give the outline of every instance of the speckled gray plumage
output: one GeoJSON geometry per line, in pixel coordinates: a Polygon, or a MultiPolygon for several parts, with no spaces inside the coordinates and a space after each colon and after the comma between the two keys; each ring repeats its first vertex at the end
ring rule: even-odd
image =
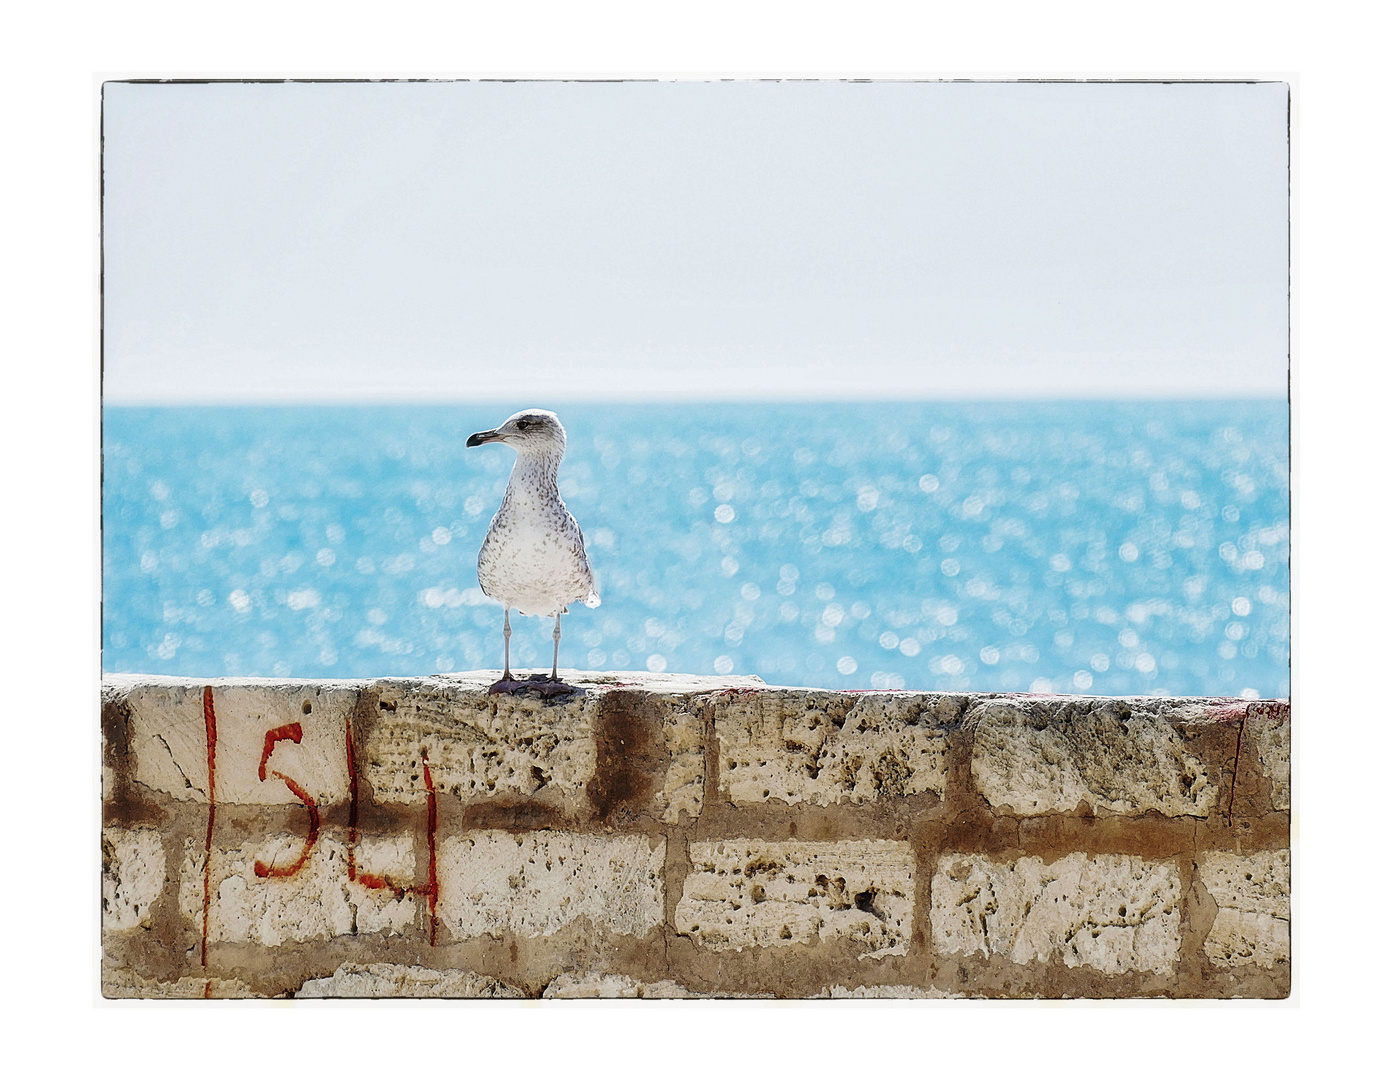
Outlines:
{"type": "Polygon", "coordinates": [[[565,446],[564,430],[552,414],[533,409],[518,414],[497,430],[509,434],[505,440],[518,454],[501,506],[493,518],[479,554],[478,575],[482,592],[524,615],[554,616],[576,599],[596,607],[599,601],[579,526],[560,498],[556,477],[565,446]],[[520,417],[536,426],[533,432],[507,432],[520,417]]]}

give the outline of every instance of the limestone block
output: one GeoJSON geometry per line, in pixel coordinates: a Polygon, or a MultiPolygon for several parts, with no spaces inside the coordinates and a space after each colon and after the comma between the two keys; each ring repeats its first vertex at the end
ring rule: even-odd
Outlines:
{"type": "Polygon", "coordinates": [[[151,828],[130,829],[111,827],[102,830],[102,926],[104,933],[149,928],[151,908],[162,892],[165,884],[166,858],[159,833],[151,828]]]}
{"type": "Polygon", "coordinates": [[[663,722],[663,737],[670,760],[661,790],[655,794],[654,801],[663,821],[670,824],[678,824],[680,812],[684,811],[693,819],[699,817],[703,807],[706,770],[705,722],[698,716],[682,709],[680,701],[672,701],[666,710],[663,722]]]}
{"type": "Polygon", "coordinates": [[[644,982],[624,974],[590,973],[579,974],[566,972],[557,976],[547,987],[541,996],[546,999],[647,999],[652,1000],[725,998],[730,999],[773,998],[772,994],[725,993],[711,994],[694,992],[672,979],[644,982]]]}
{"type": "Polygon", "coordinates": [[[865,947],[861,958],[904,954],[912,931],[914,853],[908,843],[883,840],[812,842],[728,839],[690,844],[691,873],[687,878],[674,915],[678,932],[713,950],[741,950],[749,946],[772,947],[848,938],[865,947]]]}
{"type": "Polygon", "coordinates": [[[365,965],[346,963],[337,968],[331,977],[307,980],[294,994],[294,998],[525,998],[525,991],[492,977],[465,970],[439,971],[423,967],[386,963],[365,965]]]}
{"type": "Polygon", "coordinates": [[[965,998],[964,994],[941,991],[931,987],[926,988],[909,985],[881,985],[859,986],[850,988],[837,984],[824,989],[817,997],[835,1000],[891,999],[956,999],[965,998]]]}
{"type": "Polygon", "coordinates": [[[1169,720],[1138,708],[1123,709],[1115,700],[1095,699],[1085,713],[1076,701],[1072,711],[1037,718],[1011,702],[987,701],[970,712],[966,723],[973,731],[972,775],[978,790],[993,807],[1026,816],[1073,812],[1080,802],[1128,815],[1156,811],[1167,816],[1206,816],[1216,808],[1218,791],[1201,760],[1187,752],[1181,732],[1169,720]]]}
{"type": "Polygon", "coordinates": [[[594,927],[606,933],[642,936],[662,924],[664,915],[663,871],[666,853],[665,841],[638,835],[611,836],[545,831],[516,834],[486,829],[443,840],[439,848],[438,870],[440,891],[437,911],[441,924],[459,938],[510,933],[531,937],[552,935],[577,920],[587,918],[594,927]]]}
{"type": "Polygon", "coordinates": [[[1245,721],[1244,732],[1251,733],[1255,741],[1259,763],[1264,776],[1271,781],[1271,799],[1273,808],[1279,810],[1291,810],[1291,724],[1288,711],[1282,716],[1262,716],[1250,717],[1245,721]]]}
{"type": "Polygon", "coordinates": [[[1180,877],[1174,863],[1149,861],[1136,856],[1073,854],[1048,864],[1036,856],[1000,862],[981,855],[946,854],[940,857],[932,882],[930,918],[934,948],[938,953],[1000,955],[1018,964],[1061,961],[1069,967],[1085,965],[1108,974],[1142,971],[1173,973],[1180,946],[1180,877]]]}
{"type": "MultiPolygon", "coordinates": [[[[212,684],[216,731],[215,762],[216,801],[221,804],[279,805],[301,802],[285,782],[272,774],[277,771],[290,777],[318,804],[344,801],[348,794],[346,724],[359,696],[355,688],[331,683],[263,684],[214,680],[212,684]],[[268,761],[265,781],[260,778],[261,761],[268,732],[298,724],[300,741],[278,740],[268,761]]],[[[208,802],[209,763],[202,684],[168,682],[134,686],[128,693],[134,781],[183,801],[208,802]]]]}
{"type": "Polygon", "coordinates": [[[360,768],[379,802],[423,805],[427,798],[420,752],[424,746],[436,791],[453,794],[467,804],[492,799],[526,799],[553,805],[573,816],[585,809],[585,785],[595,773],[596,753],[593,722],[598,705],[594,694],[561,703],[547,703],[532,695],[488,695],[486,691],[461,689],[439,679],[385,680],[375,684],[379,702],[378,714],[357,753],[360,768]]]}
{"type": "Polygon", "coordinates": [[[542,995],[543,999],[639,999],[644,984],[630,976],[619,974],[586,973],[582,975],[562,973],[548,985],[542,995]]]}
{"type": "Polygon", "coordinates": [[[755,804],[771,799],[824,806],[840,803],[860,804],[880,798],[934,792],[943,796],[947,774],[947,735],[932,707],[935,699],[922,695],[832,695],[806,692],[782,691],[715,699],[720,788],[736,804],[755,804]]]}
{"type": "Polygon", "coordinates": [[[143,977],[127,968],[108,968],[104,964],[101,981],[101,989],[104,997],[110,999],[246,999],[264,996],[239,979],[186,976],[173,981],[165,981],[143,977]]]}
{"type": "Polygon", "coordinates": [[[1218,905],[1218,914],[1202,947],[1215,966],[1226,967],[1253,964],[1268,968],[1290,959],[1290,851],[1284,850],[1243,855],[1221,852],[1204,853],[1200,858],[1198,866],[1200,881],[1218,905]]]}
{"type": "MultiPolygon", "coordinates": [[[[332,839],[320,838],[304,865],[289,877],[258,877],[254,870],[257,860],[270,867],[284,867],[296,861],[303,846],[303,837],[280,833],[230,849],[214,848],[210,878],[208,940],[278,946],[286,942],[305,941],[369,932],[403,933],[415,925],[418,903],[412,894],[389,888],[371,888],[348,878],[347,846],[332,839]]],[[[409,883],[415,868],[409,840],[375,839],[361,842],[355,861],[362,871],[409,883]]],[[[191,839],[186,845],[179,886],[179,907],[196,934],[202,932],[205,851],[191,839]]]]}
{"type": "Polygon", "coordinates": [[[369,888],[356,881],[347,883],[350,903],[355,906],[356,916],[355,932],[360,934],[380,932],[401,934],[413,924],[418,903],[401,891],[412,886],[416,868],[415,843],[409,834],[395,834],[381,837],[364,837],[359,840],[354,862],[360,874],[382,879],[398,888],[394,889],[369,888]]]}

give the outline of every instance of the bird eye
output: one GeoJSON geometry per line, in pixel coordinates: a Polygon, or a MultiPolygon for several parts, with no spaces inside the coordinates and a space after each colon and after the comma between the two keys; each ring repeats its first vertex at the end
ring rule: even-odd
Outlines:
{"type": "Polygon", "coordinates": [[[521,430],[525,430],[532,425],[532,421],[525,419],[519,419],[517,422],[517,427],[521,430]]]}

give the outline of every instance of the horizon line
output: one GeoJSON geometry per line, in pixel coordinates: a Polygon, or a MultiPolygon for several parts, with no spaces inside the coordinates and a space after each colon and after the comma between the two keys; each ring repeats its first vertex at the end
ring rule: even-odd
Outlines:
{"type": "Polygon", "coordinates": [[[526,397],[543,396],[556,403],[570,405],[692,405],[945,404],[1003,404],[1068,402],[1163,402],[1280,401],[1290,404],[1292,400],[1288,388],[1280,391],[1256,390],[1238,392],[1068,393],[1052,394],[1002,393],[878,396],[695,396],[687,394],[628,396],[507,394],[488,393],[475,396],[440,394],[316,396],[292,394],[259,396],[193,397],[101,397],[101,408],[288,407],[450,406],[507,403],[526,397]]]}

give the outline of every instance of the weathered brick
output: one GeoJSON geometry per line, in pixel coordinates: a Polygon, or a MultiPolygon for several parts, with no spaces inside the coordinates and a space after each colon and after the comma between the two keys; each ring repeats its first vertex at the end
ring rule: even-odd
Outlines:
{"type": "Polygon", "coordinates": [[[945,791],[947,772],[947,737],[936,709],[939,700],[929,695],[834,695],[812,692],[781,691],[717,698],[715,707],[720,789],[736,804],[756,804],[771,799],[824,806],[839,803],[859,804],[879,798],[945,791]]]}
{"type": "Polygon", "coordinates": [[[1225,967],[1253,964],[1267,968],[1290,959],[1290,852],[1286,850],[1242,855],[1220,852],[1205,853],[1199,858],[1198,871],[1203,886],[1218,905],[1218,914],[1204,942],[1204,952],[1216,966],[1225,967]]]}
{"type": "Polygon", "coordinates": [[[581,918],[606,933],[642,936],[662,924],[664,908],[663,873],[666,851],[665,840],[652,844],[645,836],[613,836],[546,831],[517,834],[488,830],[443,840],[439,850],[439,918],[456,938],[509,932],[527,937],[551,935],[581,918]]]}
{"type": "Polygon", "coordinates": [[[419,966],[382,963],[366,965],[346,963],[337,968],[332,976],[306,981],[294,994],[296,999],[340,998],[523,998],[527,996],[524,991],[492,977],[465,970],[440,971],[419,966]]]}
{"type": "Polygon", "coordinates": [[[151,828],[124,829],[113,827],[102,829],[102,928],[104,932],[127,931],[150,926],[151,907],[160,896],[165,885],[166,859],[159,832],[151,828]]]}
{"type": "MultiPolygon", "coordinates": [[[[607,710],[618,698],[591,693],[556,702],[533,695],[489,695],[484,688],[438,679],[382,680],[372,686],[378,701],[376,715],[367,722],[358,755],[363,773],[378,802],[421,805],[428,799],[421,754],[424,749],[436,791],[456,796],[467,805],[484,802],[550,807],[571,820],[583,820],[600,809],[593,805],[600,750],[597,736],[607,710]]],[[[676,824],[682,811],[695,818],[702,810],[705,779],[705,723],[686,706],[686,699],[656,695],[649,700],[654,704],[668,765],[663,776],[653,778],[652,806],[666,823],[676,824]]],[[[626,758],[619,763],[645,770],[646,763],[633,764],[626,758]]],[[[621,689],[607,693],[643,699],[621,689]]]]}
{"type": "Polygon", "coordinates": [[[1288,710],[1284,710],[1278,715],[1249,717],[1245,722],[1244,731],[1250,732],[1254,739],[1260,766],[1263,774],[1271,783],[1271,802],[1274,809],[1288,811],[1291,807],[1291,723],[1288,710]]]}
{"type": "Polygon", "coordinates": [[[904,954],[912,931],[914,854],[909,843],[881,840],[817,842],[773,841],[740,838],[690,844],[691,872],[675,911],[676,931],[713,950],[739,950],[752,946],[768,947],[848,938],[865,947],[862,958],[904,954]]]}
{"type": "Polygon", "coordinates": [[[564,972],[556,977],[544,990],[542,997],[548,999],[698,999],[715,997],[734,998],[773,998],[772,993],[755,994],[733,993],[716,995],[694,992],[674,980],[669,979],[652,982],[645,982],[624,974],[564,972]]]}
{"type": "Polygon", "coordinates": [[[562,973],[547,986],[542,995],[546,999],[638,999],[645,984],[627,975],[591,973],[580,974],[562,973]]]}
{"type": "Polygon", "coordinates": [[[383,680],[373,686],[378,700],[377,716],[369,723],[363,745],[358,750],[362,770],[378,802],[421,805],[428,799],[420,753],[425,748],[435,790],[454,795],[467,804],[494,799],[533,801],[575,817],[586,810],[585,785],[594,776],[596,759],[594,720],[599,703],[595,695],[576,697],[563,703],[547,702],[535,695],[490,695],[484,690],[454,686],[446,680],[383,680]]]}
{"type": "Polygon", "coordinates": [[[1207,816],[1217,805],[1218,787],[1202,760],[1187,751],[1184,736],[1168,718],[1144,708],[1105,699],[1025,705],[992,700],[971,710],[966,721],[973,734],[972,775],[978,791],[994,807],[1025,816],[1072,812],[1082,803],[1124,814],[1141,814],[1152,810],[1168,816],[1207,816]]]}
{"type": "Polygon", "coordinates": [[[234,978],[185,976],[171,981],[143,977],[127,968],[103,965],[101,988],[103,996],[110,999],[246,999],[264,996],[242,981],[234,978]]]}
{"type": "Polygon", "coordinates": [[[1149,861],[1136,856],[1074,853],[1049,864],[1036,856],[1001,862],[982,855],[947,854],[940,857],[932,883],[930,916],[933,945],[938,953],[1004,956],[1016,964],[1045,963],[1061,960],[1069,967],[1085,965],[1111,975],[1132,971],[1173,972],[1180,946],[1181,882],[1174,863],[1149,861]]]}
{"type": "Polygon", "coordinates": [[[824,989],[817,997],[836,1000],[889,999],[960,999],[967,995],[942,991],[932,987],[925,988],[909,985],[876,985],[848,987],[837,984],[824,989]]]}
{"type": "MultiPolygon", "coordinates": [[[[251,942],[266,946],[378,931],[401,934],[412,927],[417,917],[416,897],[388,888],[370,888],[348,878],[347,847],[332,839],[320,839],[304,865],[289,877],[258,877],[254,868],[258,860],[269,866],[285,866],[298,858],[304,838],[281,833],[231,849],[214,848],[210,881],[208,941],[251,942]]],[[[409,838],[364,839],[357,848],[356,863],[360,870],[409,884],[414,872],[414,857],[409,838]]],[[[196,934],[202,931],[204,850],[190,839],[186,846],[179,886],[179,907],[196,934]]]]}
{"type": "MultiPolygon", "coordinates": [[[[212,681],[217,736],[215,762],[216,801],[221,804],[276,805],[301,801],[274,772],[287,774],[319,804],[346,800],[348,793],[346,723],[359,697],[355,688],[328,683],[229,684],[225,679],[212,681]],[[302,740],[277,742],[269,760],[265,781],[258,774],[268,731],[298,724],[302,740]]],[[[182,801],[207,802],[209,762],[203,700],[203,683],[165,683],[134,686],[126,697],[130,708],[130,748],[134,758],[133,780],[182,801]]]]}
{"type": "Polygon", "coordinates": [[[682,708],[680,702],[672,702],[663,721],[663,737],[670,760],[661,790],[655,794],[654,800],[664,822],[675,825],[678,821],[680,813],[684,812],[694,819],[700,816],[703,807],[706,770],[705,722],[698,716],[682,708]]]}

